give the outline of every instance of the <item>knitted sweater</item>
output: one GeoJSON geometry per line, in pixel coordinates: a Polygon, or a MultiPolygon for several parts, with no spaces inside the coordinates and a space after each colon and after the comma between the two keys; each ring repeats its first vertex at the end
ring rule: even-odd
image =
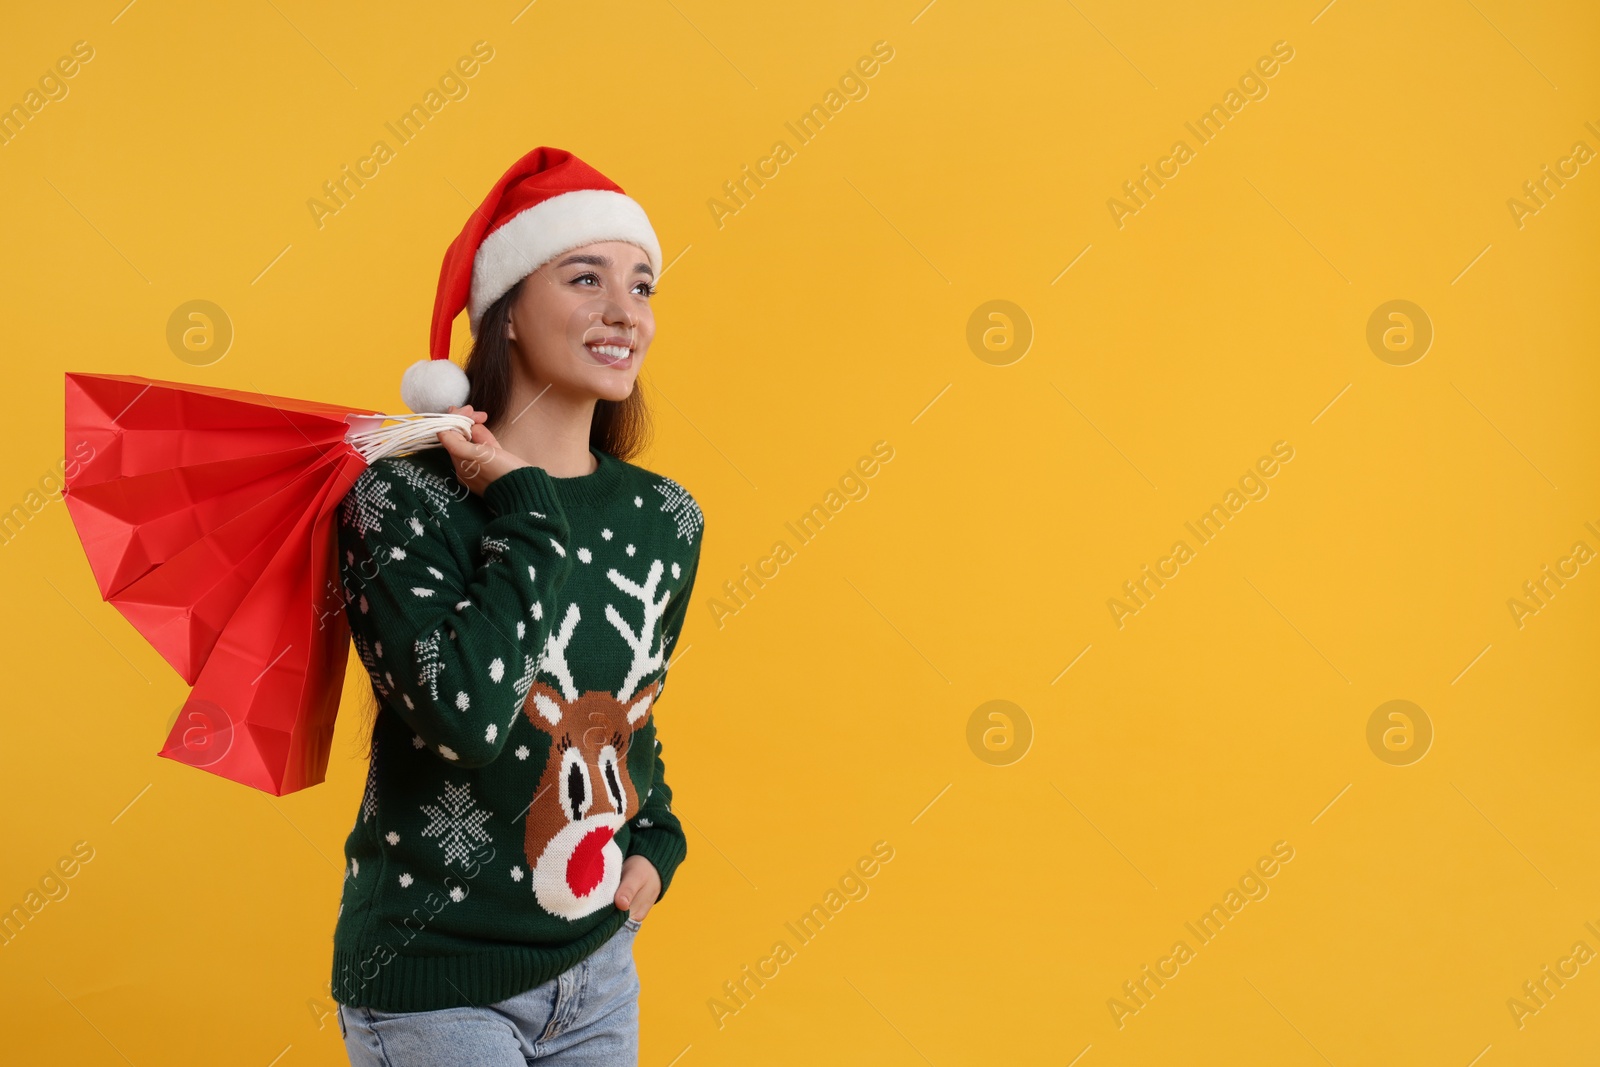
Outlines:
{"type": "Polygon", "coordinates": [[[346,615],[379,704],[364,795],[347,841],[342,900],[334,934],[333,995],[342,1004],[408,1012],[498,1002],[557,976],[603,944],[629,915],[613,903],[625,855],[644,855],[660,874],[663,898],[688,847],[666,782],[655,713],[697,573],[703,518],[694,497],[673,481],[592,448],[600,467],[589,475],[558,479],[531,465],[497,477],[481,496],[466,489],[442,447],[376,461],[356,480],[339,510],[338,544],[346,615]]]}

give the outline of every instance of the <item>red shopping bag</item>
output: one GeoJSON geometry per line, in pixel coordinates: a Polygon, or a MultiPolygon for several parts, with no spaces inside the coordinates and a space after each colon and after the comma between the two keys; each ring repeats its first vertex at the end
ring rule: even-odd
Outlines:
{"type": "Polygon", "coordinates": [[[159,754],[278,796],[324,781],[350,639],[337,567],[335,510],[363,469],[377,456],[436,446],[439,428],[466,428],[471,420],[456,415],[388,415],[331,404],[139,377],[66,373],[66,454],[71,457],[63,495],[103,599],[114,605],[193,689],[159,754]]]}

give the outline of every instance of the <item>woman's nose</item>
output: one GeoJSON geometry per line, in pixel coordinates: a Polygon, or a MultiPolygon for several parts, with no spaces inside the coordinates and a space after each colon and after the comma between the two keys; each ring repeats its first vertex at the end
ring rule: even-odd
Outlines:
{"type": "Polygon", "coordinates": [[[635,324],[631,313],[619,303],[614,301],[608,301],[604,309],[605,321],[608,325],[624,326],[630,331],[634,328],[635,324]]]}

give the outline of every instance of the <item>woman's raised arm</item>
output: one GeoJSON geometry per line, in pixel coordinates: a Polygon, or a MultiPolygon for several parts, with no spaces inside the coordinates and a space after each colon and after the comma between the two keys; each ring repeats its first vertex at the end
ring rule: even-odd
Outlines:
{"type": "Polygon", "coordinates": [[[482,497],[498,514],[484,529],[478,566],[466,574],[446,539],[449,510],[463,506],[460,487],[404,457],[381,460],[361,474],[341,506],[338,539],[347,610],[356,647],[380,697],[412,728],[421,746],[464,768],[490,764],[500,753],[532,683],[536,662],[556,613],[556,597],[572,566],[566,553],[571,529],[546,471],[525,464],[492,480],[482,497]]]}

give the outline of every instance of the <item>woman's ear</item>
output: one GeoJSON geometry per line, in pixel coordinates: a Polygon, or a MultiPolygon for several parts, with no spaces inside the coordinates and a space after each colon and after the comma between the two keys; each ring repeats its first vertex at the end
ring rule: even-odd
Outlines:
{"type": "Polygon", "coordinates": [[[516,339],[513,317],[508,309],[507,316],[507,339],[514,342],[516,339]]]}

